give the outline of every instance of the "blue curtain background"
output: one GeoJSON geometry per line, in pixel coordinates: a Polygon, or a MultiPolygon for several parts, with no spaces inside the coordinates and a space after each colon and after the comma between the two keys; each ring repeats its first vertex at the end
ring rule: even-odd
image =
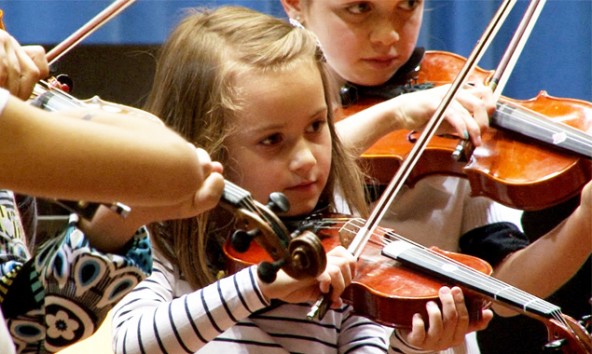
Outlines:
{"type": "MultiPolygon", "coordinates": [[[[554,96],[577,98],[592,102],[592,0],[549,0],[546,5],[520,58],[503,94],[508,97],[523,99],[534,98],[541,89],[554,96]]],[[[81,44],[160,44],[183,14],[183,9],[188,7],[205,6],[212,7],[227,4],[235,4],[245,6],[280,17],[285,17],[279,0],[200,0],[196,1],[166,0],[139,0],[134,4],[94,33],[81,44]]],[[[4,12],[4,22],[8,31],[23,44],[53,45],[60,42],[106,7],[111,1],[85,0],[1,0],[0,7],[4,12]]],[[[467,57],[500,4],[500,0],[427,0],[424,21],[419,44],[429,49],[450,51],[467,57]]],[[[518,2],[504,26],[479,64],[483,69],[494,69],[529,2],[523,0],[518,2]]]]}

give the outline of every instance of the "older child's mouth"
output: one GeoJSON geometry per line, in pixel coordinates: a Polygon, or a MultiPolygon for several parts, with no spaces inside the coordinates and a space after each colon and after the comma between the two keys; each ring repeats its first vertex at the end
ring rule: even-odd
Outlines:
{"type": "Polygon", "coordinates": [[[385,69],[393,67],[396,63],[396,57],[379,57],[377,58],[369,58],[363,59],[364,62],[378,69],[385,69]]]}

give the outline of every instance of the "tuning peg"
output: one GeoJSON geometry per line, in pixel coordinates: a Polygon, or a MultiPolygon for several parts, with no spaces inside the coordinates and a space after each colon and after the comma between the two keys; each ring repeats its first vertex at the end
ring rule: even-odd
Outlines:
{"type": "Polygon", "coordinates": [[[276,213],[285,213],[289,211],[290,205],[288,200],[285,195],[279,192],[274,192],[269,195],[268,202],[266,206],[271,210],[276,213]]]}
{"type": "Polygon", "coordinates": [[[242,253],[246,252],[248,249],[252,240],[260,234],[260,229],[254,229],[249,231],[241,230],[237,230],[232,234],[231,239],[231,245],[237,252],[242,253]]]}
{"type": "Polygon", "coordinates": [[[563,353],[563,348],[566,343],[565,339],[559,339],[548,343],[543,346],[543,353],[547,354],[554,353],[563,353]]]}
{"type": "Polygon", "coordinates": [[[272,262],[263,261],[258,265],[257,270],[258,277],[265,283],[272,283],[277,278],[277,273],[285,263],[285,259],[279,259],[278,261],[272,262]]]}

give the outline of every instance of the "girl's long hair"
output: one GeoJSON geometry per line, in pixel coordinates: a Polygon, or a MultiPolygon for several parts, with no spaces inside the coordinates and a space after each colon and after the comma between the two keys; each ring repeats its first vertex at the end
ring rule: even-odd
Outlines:
{"type": "MultiPolygon", "coordinates": [[[[234,79],[242,72],[289,72],[291,68],[307,60],[315,61],[322,77],[327,104],[329,109],[329,127],[332,140],[332,163],[329,180],[321,198],[332,204],[337,191],[342,195],[349,207],[363,215],[367,212],[363,189],[364,179],[355,161],[355,157],[344,149],[338,138],[334,128],[331,104],[334,90],[326,74],[321,51],[313,34],[306,30],[294,27],[280,19],[241,7],[228,6],[212,10],[192,10],[173,31],[161,50],[152,89],[147,101],[146,110],[162,118],[167,125],[175,129],[189,141],[209,152],[212,160],[220,161],[225,167],[229,157],[223,142],[230,132],[232,121],[248,102],[242,102],[240,95],[234,88],[234,79]]],[[[229,214],[223,214],[220,207],[194,218],[170,221],[153,225],[153,240],[157,248],[171,262],[179,267],[180,272],[193,288],[200,288],[213,282],[219,267],[217,260],[212,255],[220,255],[219,248],[209,248],[223,241],[227,235],[220,232],[220,219],[224,217],[226,225],[231,225],[229,214]]]]}

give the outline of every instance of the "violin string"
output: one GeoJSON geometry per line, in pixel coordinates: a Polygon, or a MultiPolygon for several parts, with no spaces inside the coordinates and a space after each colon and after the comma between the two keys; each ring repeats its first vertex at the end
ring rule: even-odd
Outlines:
{"type": "MultiPolygon", "coordinates": [[[[458,261],[450,258],[443,255],[394,233],[388,232],[384,234],[374,234],[383,239],[382,244],[386,244],[395,240],[400,240],[415,245],[420,249],[428,252],[429,257],[426,256],[424,260],[429,261],[435,258],[441,261],[455,264],[458,268],[462,276],[470,281],[474,284],[479,284],[489,286],[489,291],[494,294],[502,288],[504,292],[508,292],[518,303],[523,304],[522,310],[528,312],[527,306],[537,306],[539,310],[549,313],[558,320],[562,320],[561,312],[556,306],[501,281],[493,277],[489,276],[458,261]]],[[[363,221],[362,219],[355,219],[345,225],[343,230],[355,234],[363,221]],[[354,226],[349,228],[347,226],[354,226]]],[[[433,267],[439,266],[441,264],[433,264],[433,267]]]]}
{"type": "MultiPolygon", "coordinates": [[[[581,153],[589,157],[592,157],[590,153],[592,150],[592,135],[563,123],[553,121],[542,115],[539,115],[528,110],[518,109],[512,106],[505,104],[512,109],[511,113],[501,110],[497,112],[504,117],[512,116],[511,118],[513,121],[523,123],[522,130],[531,132],[529,135],[536,138],[530,134],[539,131],[538,140],[545,141],[544,136],[557,137],[566,142],[565,147],[573,151],[581,153]]],[[[563,146],[558,144],[554,145],[563,146]]],[[[559,143],[563,141],[558,141],[559,143]]]]}
{"type": "Polygon", "coordinates": [[[533,126],[542,126],[548,129],[549,132],[560,132],[565,131],[571,135],[572,135],[574,139],[582,139],[580,143],[586,143],[590,144],[590,140],[592,139],[592,135],[564,123],[554,121],[541,114],[522,108],[523,109],[518,109],[514,108],[514,111],[517,112],[518,116],[521,120],[530,124],[533,126]]]}
{"type": "MultiPolygon", "coordinates": [[[[393,240],[401,240],[413,244],[421,249],[425,249],[437,257],[441,257],[447,262],[452,262],[462,270],[468,273],[469,278],[472,278],[474,282],[486,279],[490,282],[497,285],[494,289],[504,288],[508,291],[521,303],[536,301],[542,311],[546,311],[551,316],[566,327],[571,329],[568,325],[562,313],[560,308],[537,297],[512,286],[467,266],[457,260],[451,259],[431,250],[426,248],[420,244],[407,239],[393,232],[386,232],[383,234],[376,232],[373,235],[378,237],[371,238],[368,242],[380,245],[381,246],[387,244],[393,240]],[[375,239],[382,240],[382,242],[375,239]]],[[[359,228],[363,226],[364,222],[363,218],[353,218],[342,217],[338,218],[324,218],[315,223],[318,229],[329,230],[338,230],[347,232],[354,235],[358,232],[359,228]]],[[[359,259],[365,259],[369,261],[375,261],[375,259],[361,255],[359,259]]],[[[523,306],[522,310],[528,313],[528,309],[523,306]]]]}
{"type": "Polygon", "coordinates": [[[46,110],[51,111],[57,111],[64,108],[84,107],[85,105],[83,102],[60,89],[52,87],[47,81],[41,80],[35,85],[32,96],[32,101],[50,93],[51,93],[51,97],[43,102],[40,107],[46,110]]]}
{"type": "MultiPolygon", "coordinates": [[[[239,199],[245,208],[249,211],[257,213],[258,210],[253,199],[252,198],[249,193],[238,186],[230,182],[225,181],[225,186],[224,188],[226,192],[237,199],[239,199]]],[[[259,214],[264,218],[266,222],[269,222],[264,214],[262,213],[259,214]]]]}

